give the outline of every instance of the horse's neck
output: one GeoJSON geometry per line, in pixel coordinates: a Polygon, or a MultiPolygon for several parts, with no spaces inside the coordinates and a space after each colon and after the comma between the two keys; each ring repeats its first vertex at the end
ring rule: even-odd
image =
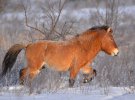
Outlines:
{"type": "Polygon", "coordinates": [[[88,59],[93,60],[97,54],[101,51],[101,45],[99,41],[94,41],[91,45],[90,49],[89,47],[88,55],[88,59]]]}
{"type": "Polygon", "coordinates": [[[94,37],[96,36],[96,34],[92,36],[89,36],[91,37],[85,36],[87,37],[79,42],[83,45],[81,45],[84,50],[86,51],[88,59],[90,60],[94,59],[94,57],[98,54],[101,49],[101,44],[99,38],[94,37]]]}

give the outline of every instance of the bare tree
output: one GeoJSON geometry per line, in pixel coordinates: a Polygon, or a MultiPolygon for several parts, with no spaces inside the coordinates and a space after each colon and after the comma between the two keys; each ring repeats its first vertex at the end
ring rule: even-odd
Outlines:
{"type": "Polygon", "coordinates": [[[119,0],[109,0],[105,1],[105,7],[103,8],[100,7],[99,9],[100,2],[98,1],[94,1],[96,4],[96,10],[95,17],[94,17],[98,24],[103,25],[103,24],[113,27],[113,31],[116,31],[118,26],[118,21],[120,16],[119,9],[119,4],[120,6],[119,0]],[[102,12],[102,10],[104,11],[106,12],[102,12]]]}
{"type": "Polygon", "coordinates": [[[39,32],[45,36],[44,40],[45,39],[49,39],[53,40],[51,39],[62,38],[60,39],[64,40],[66,35],[69,34],[70,34],[75,22],[71,20],[72,21],[65,21],[63,22],[61,18],[62,16],[62,12],[64,9],[64,7],[66,3],[68,0],[58,0],[54,1],[56,0],[53,1],[48,0],[44,1],[44,3],[46,5],[41,5],[41,9],[44,14],[43,19],[44,17],[44,22],[36,22],[36,25],[34,26],[30,25],[29,22],[28,17],[27,10],[24,4],[23,5],[24,10],[25,14],[25,25],[31,29],[35,30],[39,32]],[[58,27],[61,25],[63,27],[58,27]]]}

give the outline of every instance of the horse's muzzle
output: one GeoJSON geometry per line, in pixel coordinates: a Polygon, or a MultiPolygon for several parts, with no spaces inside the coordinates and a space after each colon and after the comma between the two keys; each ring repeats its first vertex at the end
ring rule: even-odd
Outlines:
{"type": "Polygon", "coordinates": [[[119,54],[119,50],[117,48],[115,49],[114,49],[111,55],[113,56],[117,56],[119,54]]]}

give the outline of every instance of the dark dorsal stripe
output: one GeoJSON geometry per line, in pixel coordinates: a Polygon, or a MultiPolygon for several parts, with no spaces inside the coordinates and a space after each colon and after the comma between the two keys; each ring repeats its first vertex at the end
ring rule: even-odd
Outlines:
{"type": "Polygon", "coordinates": [[[90,30],[105,30],[108,31],[106,30],[110,27],[106,25],[102,25],[104,26],[95,26],[90,28],[90,30]]]}

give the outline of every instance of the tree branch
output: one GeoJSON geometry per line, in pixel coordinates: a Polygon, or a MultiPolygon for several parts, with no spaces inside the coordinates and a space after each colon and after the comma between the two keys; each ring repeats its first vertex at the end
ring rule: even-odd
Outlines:
{"type": "Polygon", "coordinates": [[[25,25],[30,28],[35,30],[38,31],[44,35],[45,35],[45,32],[44,32],[39,29],[28,24],[28,22],[27,11],[24,5],[23,6],[23,7],[25,15],[25,25]]]}

